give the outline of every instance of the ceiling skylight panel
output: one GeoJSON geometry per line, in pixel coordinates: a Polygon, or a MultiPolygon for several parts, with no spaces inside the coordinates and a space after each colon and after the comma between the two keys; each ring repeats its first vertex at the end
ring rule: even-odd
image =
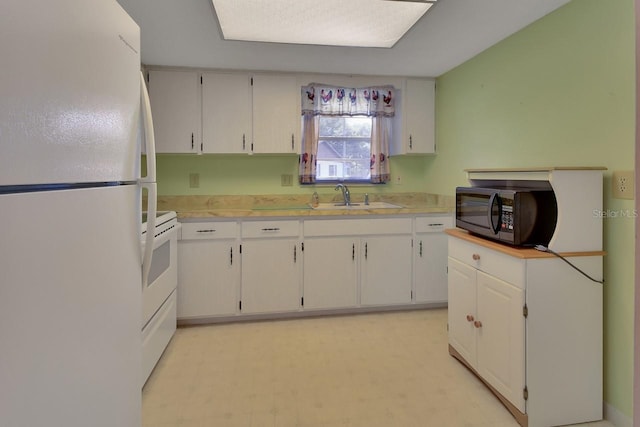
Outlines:
{"type": "Polygon", "coordinates": [[[429,3],[406,1],[366,0],[212,0],[224,38],[230,40],[321,45],[372,47],[392,47],[424,14],[433,5],[429,3]]]}

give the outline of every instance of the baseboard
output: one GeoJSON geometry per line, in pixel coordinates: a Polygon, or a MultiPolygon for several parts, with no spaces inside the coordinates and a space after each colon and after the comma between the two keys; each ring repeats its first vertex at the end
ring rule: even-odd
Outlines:
{"type": "Polygon", "coordinates": [[[618,427],[633,427],[633,420],[629,417],[621,412],[617,409],[604,401],[604,418],[615,426],[618,427]]]}
{"type": "Polygon", "coordinates": [[[177,326],[193,326],[206,324],[239,322],[269,320],[277,320],[344,315],[365,314],[428,309],[439,308],[447,308],[447,302],[438,302],[436,303],[418,303],[384,306],[354,307],[342,309],[336,309],[304,310],[289,312],[268,313],[258,314],[244,314],[240,313],[233,315],[217,316],[187,317],[178,317],[177,322],[177,326]]]}

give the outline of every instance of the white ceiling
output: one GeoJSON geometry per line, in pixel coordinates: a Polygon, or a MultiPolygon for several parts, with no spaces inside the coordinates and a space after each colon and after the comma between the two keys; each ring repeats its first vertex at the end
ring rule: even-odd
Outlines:
{"type": "Polygon", "coordinates": [[[190,67],[330,73],[420,76],[437,77],[568,2],[570,0],[441,0],[392,48],[372,48],[340,47],[231,41],[222,40],[214,9],[210,0],[117,0],[141,27],[142,49],[142,62],[149,65],[182,66],[190,67]]]}

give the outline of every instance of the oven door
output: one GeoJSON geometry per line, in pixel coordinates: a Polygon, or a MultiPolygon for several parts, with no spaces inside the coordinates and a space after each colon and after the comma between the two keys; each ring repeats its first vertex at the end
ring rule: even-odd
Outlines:
{"type": "Polygon", "coordinates": [[[155,236],[153,247],[153,252],[149,275],[148,283],[142,283],[142,328],[144,328],[177,286],[177,236],[179,225],[177,222],[173,227],[155,236]]]}
{"type": "Polygon", "coordinates": [[[470,187],[458,187],[456,190],[456,226],[470,231],[476,233],[491,237],[497,237],[501,228],[502,206],[502,198],[499,190],[494,189],[470,187]]]}

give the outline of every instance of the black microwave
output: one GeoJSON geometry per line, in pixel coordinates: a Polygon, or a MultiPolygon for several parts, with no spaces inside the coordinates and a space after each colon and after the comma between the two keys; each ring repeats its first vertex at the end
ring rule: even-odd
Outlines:
{"type": "Polygon", "coordinates": [[[502,188],[458,187],[456,191],[456,226],[465,229],[474,234],[516,246],[542,245],[547,246],[555,230],[557,219],[557,203],[553,190],[549,189],[523,188],[502,188]]]}

